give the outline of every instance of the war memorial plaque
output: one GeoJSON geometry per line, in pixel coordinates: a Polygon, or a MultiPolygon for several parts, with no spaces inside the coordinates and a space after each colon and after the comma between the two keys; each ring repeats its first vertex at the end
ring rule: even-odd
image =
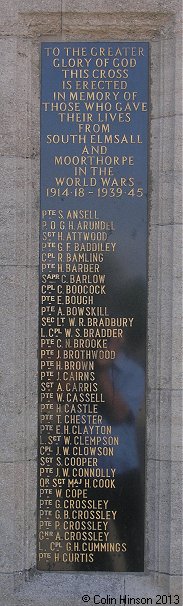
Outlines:
{"type": "Polygon", "coordinates": [[[41,92],[41,210],[40,233],[40,355],[39,378],[39,451],[38,482],[38,570],[119,571],[135,572],[144,570],[144,462],[146,301],[147,229],[147,147],[148,125],[148,44],[143,42],[118,42],[71,43],[43,42],[42,47],[41,92]]]}

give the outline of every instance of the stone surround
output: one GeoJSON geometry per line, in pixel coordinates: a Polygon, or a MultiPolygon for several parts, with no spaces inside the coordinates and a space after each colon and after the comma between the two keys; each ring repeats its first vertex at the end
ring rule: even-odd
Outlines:
{"type": "Polygon", "coordinates": [[[1,493],[0,506],[0,583],[3,606],[62,606],[82,604],[81,597],[83,593],[92,593],[94,585],[100,595],[125,593],[134,596],[148,596],[154,598],[157,593],[182,593],[182,461],[183,457],[182,424],[182,344],[181,323],[182,301],[182,141],[181,137],[182,121],[182,3],[178,0],[54,0],[0,0],[1,99],[1,199],[2,211],[0,248],[2,338],[1,342],[2,362],[1,397],[1,447],[0,470],[1,493]],[[149,198],[148,325],[147,372],[146,497],[145,575],[127,575],[120,573],[36,573],[37,422],[38,277],[39,243],[39,116],[40,94],[40,44],[41,40],[146,40],[150,42],[151,75],[150,79],[151,105],[149,144],[150,151],[149,198]]]}

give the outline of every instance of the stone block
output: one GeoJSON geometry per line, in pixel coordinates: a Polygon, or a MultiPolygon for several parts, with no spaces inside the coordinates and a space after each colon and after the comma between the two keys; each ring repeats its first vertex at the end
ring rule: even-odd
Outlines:
{"type": "Polygon", "coordinates": [[[175,64],[175,85],[174,98],[175,112],[176,114],[180,114],[182,110],[181,92],[182,76],[182,69],[183,53],[182,36],[182,32],[181,32],[175,36],[175,55],[176,59],[175,64]]]}
{"type": "Polygon", "coordinates": [[[40,128],[40,41],[33,44],[32,39],[20,38],[17,42],[17,72],[16,89],[17,111],[17,125],[16,148],[17,155],[32,159],[36,158],[39,164],[39,150],[40,128]]]}
{"type": "Polygon", "coordinates": [[[182,389],[183,385],[182,374],[182,320],[181,316],[182,304],[182,296],[183,290],[182,286],[183,266],[183,234],[182,225],[175,225],[173,228],[173,271],[172,276],[173,284],[172,307],[172,389],[182,389]]]}
{"type": "MultiPolygon", "coordinates": [[[[36,541],[36,505],[37,483],[36,462],[30,462],[26,463],[22,461],[21,463],[8,463],[0,464],[0,476],[1,498],[0,510],[1,548],[0,564],[2,573],[9,574],[14,572],[18,574],[34,565],[35,567],[36,541]],[[3,514],[6,510],[7,517],[3,514]]],[[[17,588],[21,583],[17,577],[17,588]]]]}
{"type": "Polygon", "coordinates": [[[3,321],[2,346],[3,353],[2,374],[2,408],[1,519],[1,540],[4,551],[1,557],[1,586],[8,586],[3,598],[3,606],[60,606],[60,600],[66,605],[74,603],[79,606],[84,591],[92,596],[96,586],[101,596],[117,594],[124,590],[124,579],[127,593],[137,596],[160,594],[160,588],[168,587],[170,571],[170,588],[174,593],[179,591],[181,583],[181,504],[181,429],[181,351],[180,314],[182,290],[180,252],[182,233],[181,225],[172,227],[173,223],[181,223],[181,189],[182,151],[180,139],[181,117],[172,114],[180,114],[181,50],[180,34],[174,42],[174,33],[181,31],[181,0],[153,0],[149,3],[138,0],[135,7],[126,0],[122,4],[116,1],[63,0],[63,20],[61,20],[61,1],[54,0],[51,7],[47,0],[22,0],[5,2],[1,0],[2,35],[8,37],[0,42],[2,53],[1,64],[3,68],[2,89],[2,187],[10,190],[4,197],[1,258],[6,267],[1,269],[2,283],[1,305],[3,321]],[[138,575],[78,574],[67,575],[59,574],[37,574],[20,590],[24,569],[34,569],[36,562],[36,495],[37,399],[38,285],[39,153],[39,51],[41,38],[61,39],[61,33],[65,39],[102,40],[151,39],[152,83],[152,119],[151,160],[152,182],[150,223],[152,227],[149,240],[149,313],[148,380],[152,390],[148,402],[148,416],[147,455],[151,457],[147,462],[146,571],[158,570],[157,574],[138,575]]]}
{"type": "Polygon", "coordinates": [[[149,549],[147,552],[147,570],[155,570],[162,574],[180,573],[182,562],[182,534],[181,530],[182,508],[181,486],[182,478],[182,463],[166,461],[151,460],[147,462],[147,501],[146,506],[147,526],[146,530],[149,544],[149,549]],[[155,473],[154,487],[152,483],[152,474],[155,473]],[[154,490],[154,497],[151,491],[154,490]],[[171,522],[172,534],[170,529],[171,522]],[[151,538],[153,547],[151,547],[151,538]]]}
{"type": "Polygon", "coordinates": [[[182,389],[181,364],[181,344],[180,313],[182,297],[182,264],[181,260],[182,226],[175,225],[173,226],[165,226],[153,227],[150,232],[149,239],[150,244],[149,285],[149,344],[150,350],[148,351],[149,367],[148,371],[149,375],[150,386],[155,388],[155,382],[152,383],[150,378],[155,369],[157,370],[157,386],[167,388],[170,384],[170,380],[173,389],[182,389]],[[159,319],[155,336],[153,332],[153,328],[156,316],[159,319]],[[152,347],[156,348],[157,362],[152,355],[152,347]],[[155,255],[153,259],[153,251],[155,251],[155,255]]]}
{"type": "MultiPolygon", "coordinates": [[[[103,13],[109,13],[125,11],[129,12],[129,2],[126,0],[124,0],[123,5],[119,4],[118,0],[111,2],[111,0],[101,0],[99,4],[96,0],[63,0],[63,12],[72,11],[73,13],[77,12],[96,13],[97,11],[103,13]]],[[[170,5],[169,0],[152,0],[151,5],[151,12],[157,12],[157,20],[158,18],[158,13],[162,14],[167,13],[171,15],[170,5]]],[[[135,7],[136,12],[147,13],[147,3],[143,3],[138,0],[135,7]]],[[[178,11],[182,8],[179,0],[174,0],[173,9],[178,11]]]]}
{"type": "Polygon", "coordinates": [[[125,580],[125,588],[126,596],[132,597],[135,599],[139,598],[140,600],[144,599],[144,604],[146,598],[151,598],[153,602],[153,606],[157,605],[157,597],[156,599],[157,594],[163,595],[164,591],[168,588],[167,578],[161,579],[159,586],[158,585],[156,575],[150,574],[152,575],[146,575],[142,577],[140,575],[135,578],[131,575],[128,575],[125,580]]]}
{"type": "Polygon", "coordinates": [[[0,157],[1,176],[0,185],[1,195],[4,199],[4,209],[0,229],[1,238],[0,243],[1,263],[5,264],[22,266],[29,265],[38,265],[39,251],[39,203],[39,179],[38,175],[39,167],[36,160],[31,160],[18,157],[13,157],[8,156],[0,157]]]}
{"type": "Polygon", "coordinates": [[[174,462],[179,462],[183,460],[182,443],[182,392],[177,390],[173,391],[164,389],[150,391],[147,400],[147,427],[146,446],[147,456],[151,458],[163,460],[171,460],[174,462]]]}
{"type": "Polygon", "coordinates": [[[16,173],[17,177],[16,204],[16,258],[17,264],[29,267],[34,269],[38,269],[39,259],[39,230],[40,208],[40,186],[38,174],[39,174],[39,164],[36,159],[22,159],[22,161],[18,164],[16,173]]]}
{"type": "Polygon", "coordinates": [[[36,281],[35,271],[31,269],[27,270],[22,268],[7,268],[1,269],[1,278],[2,294],[1,301],[3,308],[3,323],[1,339],[1,349],[3,356],[1,388],[2,415],[1,430],[1,461],[20,461],[36,457],[37,451],[37,395],[38,391],[37,378],[37,359],[36,354],[38,346],[37,323],[34,318],[38,316],[38,280],[36,281]],[[25,323],[25,316],[29,318],[29,322],[25,323]],[[31,306],[31,313],[29,316],[29,306],[31,306]],[[31,285],[35,283],[35,288],[31,285]]]}
{"type": "Polygon", "coordinates": [[[128,40],[158,40],[161,30],[163,33],[164,37],[169,37],[172,30],[172,23],[171,16],[163,12],[159,15],[146,11],[129,9],[125,10],[124,4],[123,9],[119,12],[119,5],[117,10],[112,10],[103,9],[103,12],[97,8],[97,11],[93,10],[94,4],[90,8],[91,13],[86,11],[86,7],[81,3],[76,5],[80,6],[80,10],[75,12],[73,10],[74,5],[70,6],[69,3],[65,3],[63,12],[62,27],[62,32],[64,40],[73,40],[73,27],[75,32],[75,37],[78,40],[128,40]],[[92,20],[87,17],[92,13],[92,20]]]}
{"type": "Polygon", "coordinates": [[[118,605],[121,596],[145,598],[150,597],[153,599],[153,606],[156,604],[156,594],[163,594],[165,589],[168,591],[168,580],[166,575],[159,575],[158,579],[160,583],[158,587],[157,579],[157,575],[132,575],[128,574],[127,576],[116,574],[95,573],[95,575],[82,574],[78,575],[74,574],[70,575],[68,584],[68,574],[59,575],[54,573],[50,574],[42,574],[28,583],[19,594],[19,606],[26,604],[33,606],[48,606],[51,600],[52,606],[60,606],[60,598],[65,606],[72,606],[73,602],[76,606],[80,606],[83,594],[89,595],[91,604],[93,604],[94,596],[100,596],[101,601],[108,598],[108,604],[110,597],[115,597],[118,605]]]}
{"type": "Polygon", "coordinates": [[[14,591],[14,577],[13,573],[9,574],[5,574],[1,572],[0,575],[0,598],[2,598],[2,603],[7,605],[7,606],[11,606],[12,602],[12,595],[14,591]]]}
{"type": "MultiPolygon", "coordinates": [[[[4,198],[5,205],[2,214],[0,228],[0,246],[1,264],[15,264],[16,256],[16,194],[15,187],[8,186],[8,177],[6,181],[4,170],[6,163],[12,166],[13,162],[8,158],[4,157],[0,157],[1,182],[0,189],[1,195],[1,199],[4,198]]],[[[14,172],[12,167],[12,172],[10,170],[10,181],[11,179],[13,171],[14,172]]]]}
{"type": "Polygon", "coordinates": [[[19,22],[18,33],[29,40],[37,41],[43,39],[50,39],[50,36],[56,40],[58,35],[60,37],[62,33],[62,23],[61,10],[60,6],[57,10],[52,10],[52,7],[49,5],[48,11],[43,10],[41,11],[36,10],[31,12],[27,6],[27,11],[19,13],[19,22]]]}
{"type": "Polygon", "coordinates": [[[1,91],[1,109],[0,113],[1,127],[1,154],[7,154],[9,150],[13,148],[15,144],[16,122],[16,104],[15,100],[16,76],[16,40],[10,37],[8,38],[1,38],[0,45],[1,79],[0,77],[1,91]]]}
{"type": "Polygon", "coordinates": [[[1,267],[1,316],[2,320],[1,341],[2,362],[1,367],[2,374],[1,377],[1,389],[5,388],[5,397],[13,393],[14,377],[14,353],[15,331],[15,317],[14,310],[15,288],[15,278],[14,271],[10,272],[8,267],[1,267]]]}
{"type": "MultiPolygon", "coordinates": [[[[182,142],[181,138],[182,126],[182,115],[173,115],[166,117],[155,118],[152,121],[152,143],[154,144],[157,137],[159,131],[159,142],[160,146],[159,161],[159,172],[165,172],[172,171],[173,166],[175,171],[181,171],[182,153],[182,142]]],[[[151,165],[153,171],[154,166],[153,161],[151,165]]],[[[156,164],[157,167],[157,161],[156,164]]]]}
{"type": "MultiPolygon", "coordinates": [[[[171,505],[171,499],[170,476],[171,465],[170,462],[152,461],[148,461],[147,466],[148,474],[151,474],[153,469],[156,468],[155,481],[155,509],[153,509],[152,500],[152,495],[150,497],[147,516],[154,516],[153,532],[152,536],[149,528],[153,528],[149,524],[148,531],[148,542],[154,541],[155,557],[155,563],[156,569],[159,573],[168,574],[170,571],[170,552],[169,550],[170,546],[169,525],[171,505]]],[[[151,565],[151,558],[149,558],[148,570],[153,563],[153,559],[151,565]]],[[[148,554],[151,554],[150,549],[148,554]]],[[[154,569],[154,565],[151,569],[154,569]]]]}
{"type": "Polygon", "coordinates": [[[168,388],[172,379],[172,353],[170,344],[171,340],[172,304],[172,262],[173,240],[173,226],[158,226],[151,228],[149,235],[149,272],[148,323],[148,383],[150,388],[168,388]]]}
{"type": "Polygon", "coordinates": [[[15,225],[16,245],[15,254],[16,252],[16,261],[18,265],[34,266],[37,268],[39,261],[39,229],[40,207],[40,192],[39,169],[39,162],[35,159],[16,158],[15,178],[16,188],[16,195],[14,195],[14,203],[16,206],[16,221],[15,225]]]}
{"type": "Polygon", "coordinates": [[[169,591],[174,595],[178,595],[180,599],[180,604],[183,597],[183,581],[182,574],[180,575],[175,574],[177,575],[172,575],[170,576],[169,585],[169,591]]]}
{"type": "Polygon", "coordinates": [[[61,15],[61,0],[54,0],[50,6],[50,4],[49,0],[32,0],[31,2],[31,6],[28,0],[18,0],[18,13],[28,13],[30,17],[31,13],[39,13],[60,12],[61,15]]]}
{"type": "Polygon", "coordinates": [[[181,462],[183,459],[183,452],[182,431],[182,423],[183,419],[182,408],[183,395],[181,391],[172,390],[171,395],[171,457],[173,461],[181,462]]]}
{"type": "Polygon", "coordinates": [[[182,389],[181,353],[182,341],[180,321],[182,300],[182,263],[181,259],[182,227],[177,225],[171,226],[162,226],[154,227],[150,230],[149,239],[149,291],[148,308],[149,312],[148,319],[148,378],[149,386],[153,388],[158,387],[163,388],[167,388],[171,385],[173,389],[182,389]]]}
{"type": "Polygon", "coordinates": [[[182,42],[179,35],[177,38],[173,37],[168,39],[161,37],[159,42],[151,42],[150,47],[150,54],[151,62],[150,66],[151,90],[151,94],[152,110],[151,115],[152,119],[159,117],[166,117],[181,113],[181,90],[180,83],[182,79],[182,72],[181,68],[182,64],[182,42]]]}
{"type": "MultiPolygon", "coordinates": [[[[153,571],[158,570],[157,555],[157,540],[158,532],[157,528],[158,512],[158,469],[159,465],[156,460],[149,460],[146,454],[146,472],[145,505],[145,509],[146,513],[145,518],[145,572],[149,574],[153,571]]],[[[148,452],[148,448],[146,446],[146,452],[148,452]]]]}
{"type": "MultiPolygon", "coordinates": [[[[22,549],[22,528],[18,538],[18,545],[15,546],[15,527],[16,523],[15,518],[15,492],[17,485],[15,481],[14,471],[15,471],[13,463],[6,463],[4,464],[0,463],[0,478],[1,500],[0,508],[1,508],[0,522],[1,542],[1,551],[0,564],[2,573],[9,573],[22,567],[22,562],[23,554],[21,553],[22,549]],[[17,546],[16,559],[15,561],[15,549],[17,546]],[[6,511],[6,517],[4,514],[6,511]]],[[[22,504],[19,503],[20,507],[20,511],[18,515],[22,515],[23,509],[23,495],[21,486],[19,486],[19,495],[22,500],[22,504]]],[[[22,464],[21,473],[22,477],[23,466],[22,464]]]]}
{"type": "Polygon", "coordinates": [[[182,525],[183,513],[182,487],[183,481],[183,472],[182,462],[176,462],[171,464],[171,474],[170,478],[171,486],[171,515],[170,538],[170,575],[181,575],[183,568],[183,554],[182,550],[183,538],[183,529],[182,525]]]}
{"type": "Polygon", "coordinates": [[[182,175],[181,171],[174,171],[174,165],[172,165],[172,171],[159,173],[156,179],[154,175],[151,197],[150,219],[151,225],[155,224],[159,225],[163,225],[177,223],[182,223],[182,175]]]}
{"type": "MultiPolygon", "coordinates": [[[[22,435],[23,451],[23,455],[24,459],[35,459],[37,456],[37,425],[38,407],[37,403],[38,399],[38,361],[37,357],[38,343],[38,325],[35,320],[38,316],[38,286],[37,271],[30,267],[29,270],[23,270],[19,271],[18,276],[17,293],[20,292],[16,299],[16,325],[22,327],[22,330],[16,330],[15,343],[15,369],[14,390],[16,407],[15,411],[20,410],[22,424],[19,423],[19,431],[22,435]]],[[[20,449],[21,443],[18,438],[15,442],[15,451],[20,461],[21,455],[20,449]]]]}
{"type": "Polygon", "coordinates": [[[147,385],[147,390],[159,388],[160,383],[159,378],[159,374],[160,370],[159,366],[160,362],[160,336],[157,325],[156,318],[158,317],[159,309],[159,304],[157,294],[157,280],[155,276],[149,277],[148,284],[148,318],[147,343],[146,353],[147,359],[146,375],[147,385]]]}
{"type": "MultiPolygon", "coordinates": [[[[3,68],[1,80],[2,98],[1,109],[2,121],[1,152],[3,155],[14,156],[34,157],[39,151],[38,145],[39,141],[39,124],[38,120],[35,122],[35,117],[39,116],[39,97],[36,98],[37,112],[33,102],[34,94],[32,71],[34,71],[34,54],[30,40],[18,38],[17,40],[10,37],[4,38],[0,40],[1,63],[3,68]],[[37,143],[37,148],[34,147],[37,143]],[[33,132],[35,125],[35,131],[33,132]]],[[[38,86],[39,84],[39,76],[38,78],[38,86]]]]}
{"type": "Polygon", "coordinates": [[[148,391],[146,401],[146,455],[148,459],[160,459],[160,430],[159,426],[160,412],[160,390],[152,389],[148,391]]]}
{"type": "Polygon", "coordinates": [[[36,563],[37,553],[37,459],[32,461],[27,461],[25,465],[24,487],[25,501],[25,526],[24,530],[25,550],[24,554],[25,560],[24,567],[26,571],[29,571],[29,578],[32,579],[34,575],[36,569],[37,561],[36,563]]]}
{"type": "Polygon", "coordinates": [[[8,3],[6,3],[2,0],[1,0],[0,4],[1,20],[3,21],[6,19],[10,20],[11,19],[17,15],[18,9],[18,4],[17,0],[14,3],[14,0],[9,0],[8,3]]]}

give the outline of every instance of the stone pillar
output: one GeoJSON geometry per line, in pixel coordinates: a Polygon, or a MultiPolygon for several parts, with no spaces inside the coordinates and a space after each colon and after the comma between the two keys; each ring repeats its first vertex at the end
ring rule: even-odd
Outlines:
{"type": "Polygon", "coordinates": [[[1,268],[2,368],[1,391],[2,404],[1,425],[1,461],[0,466],[1,488],[0,510],[1,528],[0,581],[3,606],[28,605],[37,606],[81,604],[81,596],[85,593],[92,595],[94,584],[100,596],[126,594],[132,596],[153,597],[154,603],[156,594],[181,593],[182,581],[182,347],[181,321],[182,299],[182,148],[181,137],[182,115],[181,88],[182,43],[182,22],[181,1],[177,0],[98,0],[31,0],[0,0],[1,23],[0,27],[2,112],[1,167],[1,268]],[[147,370],[146,505],[145,574],[131,575],[108,573],[82,574],[36,573],[36,501],[37,479],[37,385],[38,315],[39,199],[39,124],[40,86],[40,41],[49,40],[145,40],[150,42],[150,74],[151,108],[149,129],[150,165],[149,184],[148,331],[147,370]]]}

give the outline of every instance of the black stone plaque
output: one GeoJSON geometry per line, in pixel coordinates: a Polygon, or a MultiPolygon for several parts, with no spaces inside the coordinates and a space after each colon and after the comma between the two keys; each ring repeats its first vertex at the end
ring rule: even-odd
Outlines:
{"type": "Polygon", "coordinates": [[[39,400],[38,531],[38,570],[65,571],[144,571],[144,431],[145,421],[144,402],[145,380],[146,301],[147,213],[148,64],[148,44],[141,42],[68,43],[46,42],[42,46],[41,108],[41,210],[40,233],[40,357],[39,400]]]}

